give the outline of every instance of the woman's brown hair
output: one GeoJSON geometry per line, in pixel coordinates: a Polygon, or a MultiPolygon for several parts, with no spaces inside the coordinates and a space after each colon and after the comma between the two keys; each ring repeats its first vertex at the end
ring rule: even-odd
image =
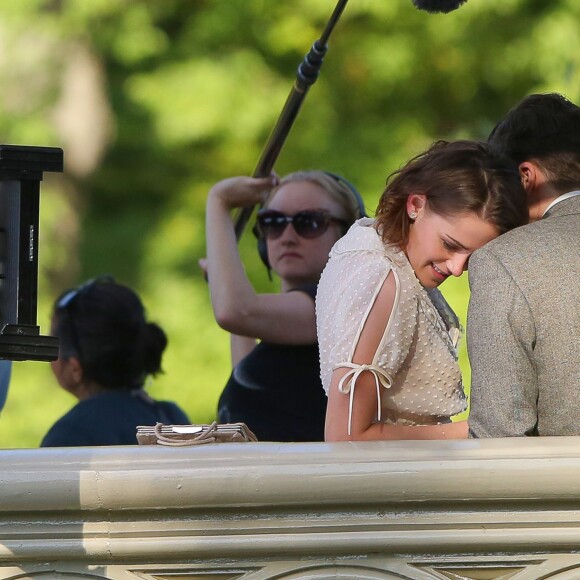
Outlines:
{"type": "Polygon", "coordinates": [[[404,248],[407,244],[411,220],[407,213],[407,199],[410,194],[421,194],[426,196],[428,209],[440,215],[453,215],[473,212],[496,227],[500,234],[528,222],[526,194],[521,182],[517,167],[512,161],[494,152],[490,146],[482,142],[464,140],[451,142],[437,140],[429,149],[410,160],[405,166],[391,174],[387,180],[386,188],[379,201],[376,213],[376,227],[384,242],[404,248]]]}

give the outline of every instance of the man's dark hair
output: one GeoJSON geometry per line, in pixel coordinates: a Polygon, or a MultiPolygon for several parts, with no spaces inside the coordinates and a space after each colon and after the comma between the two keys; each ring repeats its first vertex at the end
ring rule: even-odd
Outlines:
{"type": "Polygon", "coordinates": [[[532,94],[522,100],[497,124],[488,137],[488,142],[500,153],[514,160],[518,165],[525,161],[534,161],[544,170],[552,185],[560,194],[580,187],[580,108],[560,94],[550,93],[548,94],[532,94]]]}

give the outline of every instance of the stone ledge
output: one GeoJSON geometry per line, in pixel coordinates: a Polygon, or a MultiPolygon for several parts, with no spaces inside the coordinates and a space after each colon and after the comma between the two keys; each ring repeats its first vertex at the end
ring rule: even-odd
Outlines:
{"type": "Polygon", "coordinates": [[[131,447],[9,450],[0,452],[0,578],[68,576],[93,577],[93,569],[106,578],[164,578],[176,575],[186,578],[348,578],[347,568],[364,563],[370,578],[441,578],[515,579],[580,578],[580,438],[545,438],[450,441],[313,444],[238,443],[185,448],[131,447]],[[433,572],[433,565],[464,572],[433,572]],[[540,568],[553,575],[534,576],[540,568]]]}

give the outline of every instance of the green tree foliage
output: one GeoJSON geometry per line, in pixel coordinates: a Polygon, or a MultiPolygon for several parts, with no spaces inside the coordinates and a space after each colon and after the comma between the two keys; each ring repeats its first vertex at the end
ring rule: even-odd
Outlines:
{"type": "MultiPolygon", "coordinates": [[[[227,335],[213,323],[206,287],[196,262],[204,253],[204,201],[209,185],[226,176],[252,172],[293,83],[297,65],[321,32],[334,6],[332,0],[294,0],[286,2],[259,0],[22,0],[0,4],[0,142],[57,146],[65,149],[65,174],[45,177],[41,201],[41,266],[39,323],[47,332],[50,303],[61,290],[99,273],[110,273],[141,292],[151,317],[165,328],[171,341],[164,363],[166,373],[149,388],[154,396],[177,400],[196,422],[210,420],[229,369],[227,335]]],[[[461,9],[443,16],[417,11],[409,0],[351,0],[333,36],[319,82],[312,87],[275,169],[282,174],[301,168],[320,167],[343,174],[359,186],[371,211],[375,207],[387,174],[437,138],[485,137],[496,120],[521,97],[532,92],[558,91],[577,101],[580,96],[580,3],[574,0],[469,0],[461,9]]],[[[7,447],[36,446],[46,430],[74,401],[57,387],[46,363],[16,363],[8,403],[0,420],[0,445],[7,447]]],[[[241,244],[249,275],[262,290],[273,289],[257,258],[253,241],[247,234],[241,244]]],[[[449,297],[464,317],[468,286],[464,279],[447,283],[449,297]]],[[[461,362],[468,377],[465,352],[461,362]]]]}

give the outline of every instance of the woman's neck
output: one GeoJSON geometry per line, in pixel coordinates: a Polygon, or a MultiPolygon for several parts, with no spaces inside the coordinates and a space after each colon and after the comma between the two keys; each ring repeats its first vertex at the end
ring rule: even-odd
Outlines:
{"type": "Polygon", "coordinates": [[[87,383],[83,382],[78,385],[75,389],[74,395],[81,401],[85,400],[101,393],[112,390],[94,382],[89,382],[87,383]]]}

